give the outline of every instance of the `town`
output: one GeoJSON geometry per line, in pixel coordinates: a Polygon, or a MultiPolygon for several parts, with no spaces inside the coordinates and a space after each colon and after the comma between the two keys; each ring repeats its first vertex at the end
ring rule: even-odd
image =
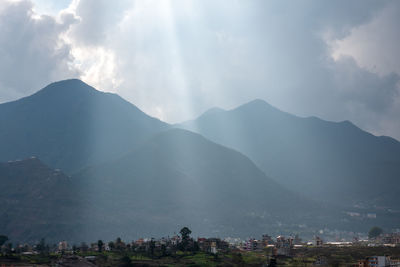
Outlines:
{"type": "Polygon", "coordinates": [[[153,238],[141,238],[127,243],[120,238],[108,242],[101,240],[88,244],[84,242],[78,245],[62,241],[57,244],[47,244],[44,238],[38,244],[18,244],[14,246],[4,234],[0,236],[1,252],[0,267],[57,266],[170,266],[310,266],[356,266],[360,267],[375,266],[400,266],[400,233],[382,233],[380,228],[375,227],[370,231],[368,239],[360,240],[356,238],[350,242],[326,242],[318,236],[309,241],[303,241],[298,235],[272,237],[266,234],[261,236],[257,239],[251,238],[245,240],[238,238],[219,238],[191,237],[192,231],[187,227],[183,227],[178,234],[157,239],[153,238]]]}

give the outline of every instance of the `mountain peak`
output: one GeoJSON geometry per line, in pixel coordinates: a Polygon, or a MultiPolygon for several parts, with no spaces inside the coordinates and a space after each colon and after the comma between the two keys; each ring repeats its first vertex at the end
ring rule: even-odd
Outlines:
{"type": "Polygon", "coordinates": [[[269,105],[269,106],[271,105],[264,100],[259,98],[257,98],[247,103],[248,104],[254,104],[265,105],[269,105]]]}
{"type": "Polygon", "coordinates": [[[86,83],[81,80],[76,78],[71,78],[73,79],[67,79],[54,82],[49,84],[48,86],[51,86],[63,84],[69,84],[80,85],[84,85],[89,86],[86,83]]]}
{"type": "Polygon", "coordinates": [[[87,94],[93,94],[99,91],[96,90],[96,89],[89,85],[78,79],[67,79],[69,80],[64,80],[55,82],[48,85],[36,93],[36,95],[51,94],[51,95],[55,94],[59,94],[62,93],[64,97],[66,95],[87,94]]]}
{"type": "Polygon", "coordinates": [[[246,103],[239,107],[259,107],[268,108],[272,108],[276,109],[274,107],[264,100],[262,99],[258,99],[258,98],[246,103]]]}
{"type": "Polygon", "coordinates": [[[239,111],[237,110],[244,110],[254,112],[262,112],[269,111],[277,111],[282,112],[264,100],[260,99],[255,99],[238,107],[233,110],[239,111]]]}
{"type": "Polygon", "coordinates": [[[223,109],[218,107],[215,107],[211,108],[207,110],[202,114],[198,117],[200,118],[201,117],[207,116],[209,115],[218,113],[226,111],[226,110],[223,109]]]}
{"type": "Polygon", "coordinates": [[[33,95],[11,102],[0,105],[0,161],[7,161],[13,159],[20,159],[36,155],[45,163],[53,168],[59,168],[68,174],[88,165],[108,160],[127,153],[145,139],[169,125],[147,115],[131,103],[114,94],[101,92],[81,81],[76,79],[72,79],[53,83],[47,86],[33,95]]]}

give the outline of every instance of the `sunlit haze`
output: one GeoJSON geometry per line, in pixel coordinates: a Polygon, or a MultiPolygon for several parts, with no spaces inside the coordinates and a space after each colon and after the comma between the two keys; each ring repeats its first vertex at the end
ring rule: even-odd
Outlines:
{"type": "Polygon", "coordinates": [[[389,0],[45,0],[0,0],[0,266],[77,266],[82,267],[183,266],[400,266],[400,1],[389,0]]]}
{"type": "Polygon", "coordinates": [[[0,4],[0,58],[0,102],[5,102],[32,94],[51,82],[69,78],[79,78],[99,90],[117,93],[147,113],[169,123],[181,122],[198,116],[209,108],[218,107],[229,109],[255,99],[262,99],[276,107],[300,116],[315,116],[334,121],[350,120],[358,126],[372,133],[400,138],[399,55],[399,33],[400,3],[396,1],[197,1],[176,0],[154,1],[130,1],[76,0],[72,1],[30,0],[3,0],[0,4]]]}

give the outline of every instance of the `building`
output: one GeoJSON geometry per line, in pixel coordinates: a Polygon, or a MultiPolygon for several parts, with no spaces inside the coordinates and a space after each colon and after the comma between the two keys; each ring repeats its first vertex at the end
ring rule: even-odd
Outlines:
{"type": "Polygon", "coordinates": [[[315,246],[319,247],[323,245],[323,241],[319,236],[315,236],[315,246]]]}
{"type": "Polygon", "coordinates": [[[143,238],[138,238],[140,239],[136,240],[134,244],[135,244],[135,246],[139,247],[143,245],[144,245],[145,242],[143,238]]]}
{"type": "Polygon", "coordinates": [[[181,240],[180,236],[176,235],[175,235],[173,236],[172,236],[170,240],[171,240],[172,245],[176,246],[177,245],[181,242],[181,240]]]}
{"type": "Polygon", "coordinates": [[[400,233],[388,233],[390,234],[385,234],[382,238],[382,242],[385,244],[400,244],[400,233]]]}
{"type": "Polygon", "coordinates": [[[370,256],[363,260],[361,260],[358,262],[358,266],[361,267],[390,267],[391,265],[390,257],[386,256],[370,256]]]}
{"type": "Polygon", "coordinates": [[[58,250],[61,251],[66,251],[68,248],[68,243],[66,241],[62,241],[60,242],[59,242],[58,246],[58,250]]]}
{"type": "Polygon", "coordinates": [[[274,242],[271,236],[270,236],[266,234],[265,234],[263,235],[262,236],[262,241],[265,247],[267,247],[269,245],[274,244],[274,242]]]}
{"type": "Polygon", "coordinates": [[[392,259],[394,258],[390,259],[390,267],[400,267],[400,258],[392,259]]]}
{"type": "Polygon", "coordinates": [[[278,256],[289,256],[292,254],[292,250],[294,246],[293,242],[294,240],[292,237],[286,238],[283,236],[278,236],[276,239],[275,250],[275,254],[278,256]]]}
{"type": "Polygon", "coordinates": [[[212,254],[216,254],[217,252],[217,246],[216,242],[212,241],[214,242],[211,242],[210,247],[210,251],[212,254]]]}
{"type": "Polygon", "coordinates": [[[216,253],[219,251],[227,251],[229,248],[229,243],[219,238],[198,238],[197,241],[199,248],[202,251],[215,254],[216,253]]]}
{"type": "Polygon", "coordinates": [[[257,251],[261,250],[265,248],[264,242],[260,240],[252,239],[250,239],[243,244],[243,248],[244,250],[253,251],[257,251]]]}

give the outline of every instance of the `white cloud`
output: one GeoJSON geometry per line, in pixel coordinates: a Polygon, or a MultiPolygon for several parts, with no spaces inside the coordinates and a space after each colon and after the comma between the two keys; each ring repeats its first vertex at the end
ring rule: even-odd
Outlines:
{"type": "Polygon", "coordinates": [[[118,75],[116,68],[115,56],[113,50],[107,50],[100,46],[95,47],[77,46],[72,45],[71,53],[75,59],[73,64],[75,68],[79,70],[81,74],[80,77],[81,79],[100,90],[105,90],[113,92],[120,85],[121,81],[118,75]]]}
{"type": "Polygon", "coordinates": [[[400,2],[396,1],[389,4],[368,23],[359,26],[352,29],[349,35],[342,39],[334,40],[330,43],[334,46],[332,55],[336,60],[344,55],[350,56],[354,58],[360,67],[364,68],[381,75],[389,74],[393,72],[400,74],[400,33],[399,29],[400,7],[400,2]]]}
{"type": "Polygon", "coordinates": [[[29,94],[53,81],[73,77],[79,76],[79,72],[72,65],[73,60],[70,50],[70,46],[60,39],[60,35],[66,31],[75,21],[66,17],[59,21],[55,18],[51,16],[38,14],[34,12],[32,2],[25,0],[19,1],[1,1],[0,6],[0,86],[1,90],[7,92],[0,95],[0,101],[6,101],[29,94]]]}

